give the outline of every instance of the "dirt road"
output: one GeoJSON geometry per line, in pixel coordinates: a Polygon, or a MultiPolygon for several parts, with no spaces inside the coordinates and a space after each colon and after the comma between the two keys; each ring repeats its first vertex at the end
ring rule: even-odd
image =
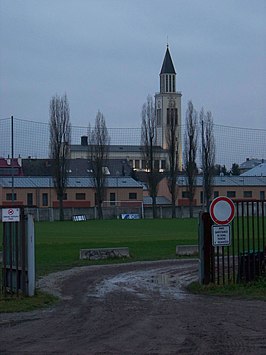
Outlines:
{"type": "Polygon", "coordinates": [[[147,263],[140,263],[104,266],[92,266],[74,269],[61,273],[50,275],[39,282],[41,287],[60,296],[62,301],[51,309],[21,314],[0,314],[0,354],[153,354],[266,354],[266,302],[191,295],[185,292],[184,285],[197,277],[197,261],[185,260],[175,260],[147,263]]]}

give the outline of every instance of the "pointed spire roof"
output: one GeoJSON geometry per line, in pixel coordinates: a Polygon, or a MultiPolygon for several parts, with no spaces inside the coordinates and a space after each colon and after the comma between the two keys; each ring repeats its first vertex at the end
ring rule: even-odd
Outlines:
{"type": "Polygon", "coordinates": [[[168,46],[167,44],[167,47],[164,59],[161,70],[160,74],[176,74],[172,59],[170,53],[168,46]]]}

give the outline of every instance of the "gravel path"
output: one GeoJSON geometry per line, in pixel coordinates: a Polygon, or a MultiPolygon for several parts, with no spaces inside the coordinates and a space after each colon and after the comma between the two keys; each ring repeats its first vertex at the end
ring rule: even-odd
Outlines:
{"type": "Polygon", "coordinates": [[[39,281],[39,287],[60,297],[61,301],[54,307],[47,310],[13,314],[0,314],[0,354],[201,354],[266,354],[266,302],[259,301],[192,295],[185,291],[184,286],[197,278],[198,261],[194,260],[174,260],[170,261],[147,262],[100,266],[87,266],[49,275],[39,281]]]}

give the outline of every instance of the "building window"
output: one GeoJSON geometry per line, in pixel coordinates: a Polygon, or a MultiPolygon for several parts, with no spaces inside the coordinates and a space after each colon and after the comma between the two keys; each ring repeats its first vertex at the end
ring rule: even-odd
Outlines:
{"type": "Polygon", "coordinates": [[[173,75],[173,92],[175,92],[175,75],[173,75]]]}
{"type": "Polygon", "coordinates": [[[116,198],[116,194],[112,192],[110,194],[110,205],[115,205],[116,198]]]}
{"type": "Polygon", "coordinates": [[[203,191],[201,191],[200,194],[200,203],[203,204],[203,191]]]}
{"type": "Polygon", "coordinates": [[[137,198],[137,193],[135,193],[131,192],[130,194],[129,192],[129,200],[136,200],[137,198]]]}
{"type": "Polygon", "coordinates": [[[167,108],[167,125],[169,126],[171,125],[175,127],[176,125],[177,127],[178,121],[178,112],[177,108],[167,108]]]}
{"type": "Polygon", "coordinates": [[[260,191],[260,200],[265,200],[265,191],[260,191]]]}
{"type": "Polygon", "coordinates": [[[219,191],[214,191],[214,198],[220,197],[219,196],[219,191]]]}
{"type": "Polygon", "coordinates": [[[154,168],[155,170],[159,170],[159,160],[155,160],[154,163],[154,168]]]}
{"type": "MultiPolygon", "coordinates": [[[[7,193],[6,196],[6,200],[8,201],[12,201],[12,193],[7,193]]],[[[17,197],[15,192],[13,195],[13,199],[16,200],[17,200],[17,197]]]]}
{"type": "Polygon", "coordinates": [[[165,92],[165,77],[166,76],[162,75],[161,80],[161,92],[165,92]]]}
{"type": "Polygon", "coordinates": [[[135,169],[139,169],[140,167],[140,161],[139,160],[135,160],[135,169]]]}
{"type": "Polygon", "coordinates": [[[252,198],[252,191],[244,191],[243,193],[243,197],[246,198],[252,198]]]}
{"type": "Polygon", "coordinates": [[[166,75],[166,92],[168,92],[168,75],[166,75]]]}
{"type": "Polygon", "coordinates": [[[146,160],[142,160],[142,169],[145,169],[146,171],[147,167],[147,161],[146,160]]]}
{"type": "Polygon", "coordinates": [[[234,191],[227,191],[227,197],[231,198],[235,198],[236,196],[236,192],[234,191]]]}
{"type": "Polygon", "coordinates": [[[182,198],[189,198],[189,192],[187,191],[182,191],[182,198]]]}
{"type": "Polygon", "coordinates": [[[27,206],[33,206],[33,194],[31,193],[27,193],[27,206]]]}
{"type": "Polygon", "coordinates": [[[166,160],[161,160],[161,169],[165,170],[166,168],[166,160]]]}
{"type": "Polygon", "coordinates": [[[76,200],[85,200],[86,198],[86,194],[84,193],[76,193],[76,200]]]}
{"type": "Polygon", "coordinates": [[[161,126],[162,122],[161,115],[161,109],[157,109],[157,126],[161,126]]]}
{"type": "Polygon", "coordinates": [[[48,206],[48,193],[43,193],[42,196],[42,205],[44,206],[48,206]]]}

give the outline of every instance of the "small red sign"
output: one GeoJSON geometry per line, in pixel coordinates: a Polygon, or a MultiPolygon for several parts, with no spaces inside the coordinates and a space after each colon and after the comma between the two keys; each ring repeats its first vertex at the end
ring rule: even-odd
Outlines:
{"type": "Polygon", "coordinates": [[[212,202],[209,209],[210,215],[214,223],[221,225],[225,225],[230,223],[233,220],[235,212],[235,207],[233,201],[229,198],[224,196],[220,196],[220,197],[215,198],[212,202]]]}

